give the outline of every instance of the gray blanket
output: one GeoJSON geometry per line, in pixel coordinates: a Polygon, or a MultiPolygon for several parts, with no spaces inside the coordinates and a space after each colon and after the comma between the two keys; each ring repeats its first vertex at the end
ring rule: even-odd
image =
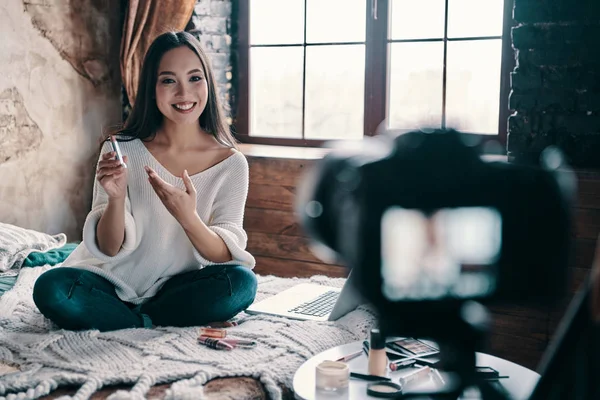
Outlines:
{"type": "MultiPolygon", "coordinates": [[[[143,399],[152,385],[175,382],[167,392],[167,399],[204,399],[203,384],[216,377],[249,376],[261,380],[271,399],[282,399],[280,384],[291,388],[294,373],[304,361],[316,354],[329,348],[358,340],[364,340],[375,323],[375,315],[364,305],[333,322],[297,321],[272,316],[240,314],[236,317],[238,325],[228,329],[228,336],[256,340],[259,345],[254,349],[215,350],[197,344],[198,328],[126,329],[112,332],[86,331],[77,332],[60,330],[40,314],[33,302],[32,291],[35,279],[51,266],[21,269],[16,285],[0,298],[0,359],[20,366],[21,371],[2,376],[0,380],[0,398],[36,399],[49,393],[59,386],[70,384],[80,386],[75,399],[87,399],[103,386],[121,383],[133,384],[131,391],[119,391],[111,396],[110,400],[143,399]],[[12,397],[16,391],[19,397],[12,397]]],[[[257,301],[300,283],[309,282],[341,287],[345,279],[316,276],[309,279],[292,278],[288,279],[271,276],[258,276],[257,301]]]]}
{"type": "Polygon", "coordinates": [[[44,252],[64,246],[67,241],[66,235],[62,233],[51,235],[5,223],[0,223],[0,272],[5,272],[9,270],[16,270],[20,269],[24,261],[30,253],[35,251],[44,252]]]}

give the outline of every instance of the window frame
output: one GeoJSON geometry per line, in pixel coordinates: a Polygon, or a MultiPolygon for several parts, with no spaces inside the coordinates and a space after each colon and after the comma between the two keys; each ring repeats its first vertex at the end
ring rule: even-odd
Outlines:
{"type": "MultiPolygon", "coordinates": [[[[386,117],[389,98],[388,82],[389,56],[389,42],[388,38],[389,20],[389,0],[366,0],[365,68],[364,113],[364,136],[376,136],[377,128],[386,117]]],[[[250,90],[249,61],[250,45],[249,41],[250,31],[250,0],[233,1],[232,18],[234,22],[233,46],[236,50],[232,53],[233,57],[232,108],[235,112],[232,121],[236,138],[242,143],[289,146],[316,147],[322,146],[327,140],[251,136],[249,132],[250,124],[250,109],[249,98],[250,90]]],[[[512,13],[514,0],[504,0],[501,65],[498,134],[472,134],[480,139],[484,143],[488,141],[498,141],[506,149],[509,111],[510,73],[515,68],[515,61],[511,38],[511,30],[514,24],[512,13]]],[[[443,112],[442,123],[445,123],[446,87],[446,56],[447,42],[455,40],[447,38],[448,20],[448,0],[446,0],[445,17],[443,74],[443,112]]],[[[408,42],[424,41],[418,39],[403,41],[408,42]]],[[[306,51],[306,42],[303,47],[306,51]]]]}

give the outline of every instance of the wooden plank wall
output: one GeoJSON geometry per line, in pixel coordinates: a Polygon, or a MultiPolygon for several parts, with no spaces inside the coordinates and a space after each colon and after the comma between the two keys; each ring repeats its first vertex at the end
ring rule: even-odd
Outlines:
{"type": "Polygon", "coordinates": [[[248,157],[250,168],[250,185],[245,213],[245,228],[248,234],[248,248],[257,260],[256,272],[260,274],[271,274],[284,277],[307,277],[318,274],[336,277],[347,277],[347,270],[344,266],[325,264],[310,251],[308,237],[301,229],[294,215],[294,199],[297,183],[301,175],[314,164],[314,160],[258,157],[248,157]]]}
{"type": "MultiPolygon", "coordinates": [[[[284,277],[306,277],[319,274],[335,277],[347,276],[347,269],[342,266],[325,264],[312,254],[307,236],[302,231],[294,215],[294,198],[298,181],[301,175],[315,164],[315,160],[248,156],[250,168],[250,186],[245,217],[245,225],[249,238],[248,250],[257,258],[256,272],[264,275],[271,274],[284,277]]],[[[577,173],[579,178],[579,197],[574,213],[575,221],[572,258],[569,266],[572,278],[570,285],[570,295],[554,307],[534,307],[513,304],[491,306],[493,321],[492,332],[489,337],[487,352],[535,369],[553,334],[570,299],[590,271],[596,240],[600,232],[600,173],[581,171],[577,173]]],[[[541,276],[537,284],[544,284],[541,276]]]]}

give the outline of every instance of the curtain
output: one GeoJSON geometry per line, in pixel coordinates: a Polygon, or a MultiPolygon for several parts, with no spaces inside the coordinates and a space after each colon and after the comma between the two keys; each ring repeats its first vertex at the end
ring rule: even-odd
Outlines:
{"type": "Polygon", "coordinates": [[[191,18],[196,0],[130,0],[127,5],[121,45],[120,58],[121,75],[130,104],[134,105],[138,83],[138,79],[144,57],[149,47],[155,38],[161,34],[170,31],[183,31],[191,18]]]}

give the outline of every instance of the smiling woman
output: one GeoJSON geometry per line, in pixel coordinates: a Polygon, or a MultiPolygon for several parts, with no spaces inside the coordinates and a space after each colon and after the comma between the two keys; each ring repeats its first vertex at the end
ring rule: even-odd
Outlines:
{"type": "Polygon", "coordinates": [[[156,84],[156,103],[161,113],[170,121],[181,123],[188,123],[198,120],[206,106],[208,95],[208,87],[200,60],[188,47],[179,47],[167,52],[160,62],[158,77],[156,84]]]}
{"type": "Polygon", "coordinates": [[[103,331],[134,327],[171,326],[195,326],[230,319],[252,303],[256,294],[255,259],[246,250],[247,235],[242,226],[248,187],[248,164],[225,125],[210,64],[198,41],[187,32],[161,34],[150,47],[144,61],[135,103],[125,126],[117,131],[126,167],[117,160],[108,143],[104,143],[97,169],[92,208],[83,228],[83,242],[60,267],[47,272],[36,281],[33,298],[40,311],[63,329],[97,329],[103,331]]]}
{"type": "Polygon", "coordinates": [[[124,127],[115,129],[112,133],[118,133],[129,138],[152,139],[161,130],[170,131],[174,122],[180,123],[185,121],[186,129],[198,129],[212,136],[222,145],[235,148],[236,144],[226,123],[222,107],[220,103],[213,71],[208,57],[196,38],[187,32],[170,33],[159,35],[147,51],[140,74],[139,85],[134,105],[124,127]],[[177,104],[180,111],[185,111],[191,101],[198,103],[192,107],[190,114],[174,112],[177,104]],[[186,114],[185,120],[177,119],[186,114]]]}

